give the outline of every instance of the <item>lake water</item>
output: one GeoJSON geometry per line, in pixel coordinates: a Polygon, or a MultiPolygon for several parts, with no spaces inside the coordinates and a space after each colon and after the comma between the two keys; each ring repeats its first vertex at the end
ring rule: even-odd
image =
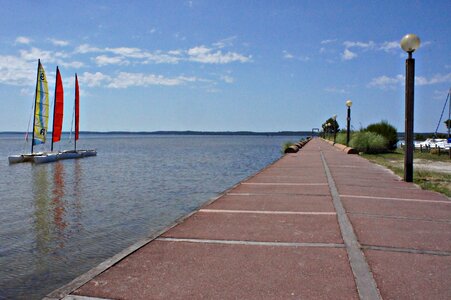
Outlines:
{"type": "Polygon", "coordinates": [[[27,163],[8,165],[7,155],[20,153],[25,146],[21,135],[0,135],[0,299],[39,299],[137,241],[162,229],[178,218],[196,209],[214,196],[261,169],[281,157],[281,145],[287,141],[298,141],[301,137],[234,136],[167,136],[93,135],[82,136],[78,144],[79,149],[98,149],[98,156],[39,165],[27,163]]]}

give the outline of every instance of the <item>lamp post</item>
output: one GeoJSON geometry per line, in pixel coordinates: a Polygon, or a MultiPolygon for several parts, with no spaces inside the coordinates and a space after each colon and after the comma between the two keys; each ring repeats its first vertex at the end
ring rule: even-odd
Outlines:
{"type": "Polygon", "coordinates": [[[406,60],[406,69],[405,92],[405,142],[404,173],[404,180],[407,182],[413,182],[413,159],[414,143],[413,139],[414,125],[414,83],[415,61],[412,57],[412,53],[421,46],[419,37],[414,34],[407,34],[402,39],[400,43],[401,48],[408,53],[408,57],[406,60]]]}
{"type": "Polygon", "coordinates": [[[330,123],[326,123],[326,139],[329,139],[330,133],[330,128],[331,124],[330,123]]]}
{"type": "Polygon", "coordinates": [[[334,137],[333,144],[337,143],[336,142],[336,135],[337,125],[336,127],[337,122],[336,121],[337,115],[334,115],[332,118],[334,122],[333,123],[334,137]]]}
{"type": "Polygon", "coordinates": [[[346,142],[346,146],[349,146],[350,136],[350,129],[351,111],[352,102],[351,100],[347,100],[346,102],[347,110],[347,131],[346,142]]]}

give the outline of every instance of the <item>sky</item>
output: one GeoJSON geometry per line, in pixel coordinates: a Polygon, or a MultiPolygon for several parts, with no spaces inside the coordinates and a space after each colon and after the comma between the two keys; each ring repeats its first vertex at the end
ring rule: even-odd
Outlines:
{"type": "MultiPolygon", "coordinates": [[[[422,45],[413,55],[416,61],[415,110],[415,132],[435,132],[451,83],[451,0],[421,1],[303,1],[168,0],[154,1],[20,1],[0,0],[0,105],[0,131],[26,131],[31,117],[35,86],[37,61],[41,60],[47,74],[51,102],[55,83],[56,65],[60,69],[65,89],[65,113],[63,130],[70,131],[74,97],[74,73],[78,74],[81,92],[80,129],[86,131],[146,131],[169,130],[230,131],[250,130],[257,131],[312,130],[336,113],[341,129],[346,126],[346,99],[352,99],[352,128],[357,130],[384,119],[404,132],[404,86],[406,53],[399,47],[399,42],[406,33],[418,34],[422,45]]],[[[447,131],[442,121],[438,131],[447,131]]]]}

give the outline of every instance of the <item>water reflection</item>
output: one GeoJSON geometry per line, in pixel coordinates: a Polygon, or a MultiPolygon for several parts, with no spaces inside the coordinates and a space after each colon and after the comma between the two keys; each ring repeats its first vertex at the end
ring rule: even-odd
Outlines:
{"type": "Polygon", "coordinates": [[[79,161],[70,161],[74,164],[69,165],[69,169],[73,169],[73,172],[69,173],[65,169],[65,162],[59,162],[49,165],[36,165],[34,169],[33,184],[32,190],[34,197],[34,226],[36,238],[36,250],[42,254],[47,254],[51,253],[56,254],[56,250],[64,248],[68,240],[73,232],[80,232],[82,225],[81,221],[82,211],[80,184],[82,170],[79,161]],[[72,194],[66,192],[66,183],[73,187],[72,194]]]}
{"type": "Polygon", "coordinates": [[[53,216],[54,223],[56,227],[57,235],[56,239],[58,242],[59,249],[64,247],[64,232],[67,225],[65,218],[66,209],[64,204],[64,163],[59,162],[54,165],[53,188],[53,199],[52,201],[54,218],[53,216]]]}

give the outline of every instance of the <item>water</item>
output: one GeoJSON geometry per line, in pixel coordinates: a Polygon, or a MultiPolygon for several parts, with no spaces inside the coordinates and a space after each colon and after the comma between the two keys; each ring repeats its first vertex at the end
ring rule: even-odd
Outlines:
{"type": "Polygon", "coordinates": [[[82,136],[78,148],[98,149],[98,156],[75,160],[67,160],[49,164],[35,165],[28,163],[8,165],[7,155],[20,153],[23,148],[22,136],[13,135],[9,136],[0,135],[0,273],[0,299],[39,299],[137,241],[162,229],[178,218],[196,209],[214,196],[261,169],[280,157],[281,145],[287,140],[296,141],[299,137],[233,136],[82,136]]]}

